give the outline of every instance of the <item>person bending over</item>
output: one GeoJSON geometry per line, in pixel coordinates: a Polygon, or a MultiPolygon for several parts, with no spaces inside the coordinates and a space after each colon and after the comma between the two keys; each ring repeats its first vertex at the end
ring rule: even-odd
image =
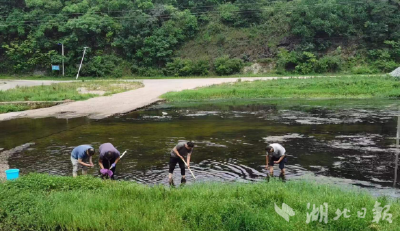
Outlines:
{"type": "Polygon", "coordinates": [[[81,145],[79,146],[74,148],[72,152],[71,153],[71,160],[73,167],[73,177],[77,176],[78,169],[82,169],[82,175],[86,175],[87,173],[87,168],[89,167],[93,167],[92,157],[95,153],[95,152],[94,148],[89,145],[81,145]]]}
{"type": "Polygon", "coordinates": [[[281,169],[281,177],[284,178],[285,174],[285,164],[287,163],[286,152],[285,148],[281,145],[277,143],[273,143],[266,147],[267,156],[266,154],[266,169],[270,171],[270,176],[273,176],[273,168],[274,164],[279,164],[279,168],[281,169]]]}
{"type": "MultiPolygon", "coordinates": [[[[110,143],[105,143],[101,145],[100,144],[99,151],[100,152],[99,159],[99,165],[101,169],[109,169],[111,170],[113,174],[109,177],[114,180],[116,178],[114,177],[116,170],[116,164],[119,162],[120,158],[120,152],[110,143]]],[[[103,174],[102,172],[102,178],[104,179],[109,174],[103,174]]]]}
{"type": "Polygon", "coordinates": [[[193,152],[194,144],[193,142],[179,142],[171,151],[170,155],[169,168],[169,183],[170,185],[174,185],[172,177],[173,176],[173,172],[175,168],[177,163],[178,163],[181,170],[181,177],[182,175],[181,183],[186,183],[185,172],[184,156],[185,157],[187,157],[187,163],[189,169],[190,165],[190,160],[192,152],[193,152]]]}

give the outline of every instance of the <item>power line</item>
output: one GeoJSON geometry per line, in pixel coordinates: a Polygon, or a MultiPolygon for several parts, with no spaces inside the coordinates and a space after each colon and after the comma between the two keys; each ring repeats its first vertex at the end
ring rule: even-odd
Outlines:
{"type": "MultiPolygon", "coordinates": [[[[43,25],[53,25],[58,24],[58,22],[50,23],[40,23],[42,22],[46,22],[49,20],[25,20],[27,21],[19,20],[12,20],[8,21],[3,21],[8,24],[1,24],[0,26],[4,27],[11,26],[28,26],[35,25],[35,23],[43,25]],[[31,24],[16,25],[12,24],[15,22],[16,23],[29,23],[31,24]]],[[[231,13],[242,14],[248,14],[256,12],[261,12],[266,9],[265,7],[257,9],[249,10],[243,10],[231,11],[231,13]]],[[[210,11],[194,12],[190,12],[191,15],[196,16],[207,14],[221,14],[221,12],[217,10],[212,10],[210,11]]],[[[160,18],[169,18],[174,16],[170,14],[156,15],[152,15],[144,14],[139,17],[160,18]]],[[[113,19],[126,19],[126,21],[130,21],[127,19],[134,19],[138,16],[128,16],[118,17],[106,15],[104,16],[113,19]]],[[[291,10],[299,8],[295,6],[282,6],[280,7],[275,7],[276,10],[282,9],[286,9],[291,10]]],[[[302,5],[309,7],[314,7],[322,5],[328,5],[320,3],[318,4],[314,4],[302,5]]],[[[123,12],[127,13],[140,11],[138,12],[145,13],[139,9],[134,11],[114,11],[117,12],[123,12]]],[[[71,15],[82,14],[95,13],[90,11],[86,13],[71,13],[71,15]]],[[[53,14],[55,15],[66,16],[63,14],[53,14]]],[[[342,5],[340,4],[328,4],[331,5],[342,5]]],[[[105,13],[104,11],[100,13],[105,13]]],[[[58,18],[54,20],[59,20],[58,18]]],[[[70,21],[72,19],[67,20],[70,21]]]]}
{"type": "MultiPolygon", "coordinates": [[[[54,15],[58,16],[79,15],[84,15],[88,13],[108,14],[113,13],[126,13],[137,12],[144,13],[146,12],[143,10],[137,10],[107,11],[90,11],[83,13],[78,12],[72,13],[43,14],[39,15],[43,17],[48,16],[54,15]]],[[[349,2],[343,1],[345,2],[333,3],[327,3],[305,4],[300,6],[303,6],[308,7],[323,5],[344,5],[359,4],[366,3],[366,1],[353,1],[349,2]]],[[[273,2],[268,4],[264,3],[244,4],[231,4],[234,6],[249,5],[247,6],[261,5],[265,7],[272,7],[276,4],[280,3],[282,2],[273,2]]],[[[179,9],[185,9],[206,8],[212,8],[220,6],[221,5],[216,5],[212,6],[205,6],[189,7],[185,7],[173,6],[179,9]]],[[[276,9],[292,7],[293,9],[293,6],[289,6],[277,7],[275,6],[276,9]]],[[[0,15],[0,17],[5,18],[9,17],[10,14],[6,16],[4,15],[0,15]]],[[[210,12],[206,10],[202,12],[210,12]]],[[[23,13],[28,13],[26,12],[20,12],[23,13]]]]}

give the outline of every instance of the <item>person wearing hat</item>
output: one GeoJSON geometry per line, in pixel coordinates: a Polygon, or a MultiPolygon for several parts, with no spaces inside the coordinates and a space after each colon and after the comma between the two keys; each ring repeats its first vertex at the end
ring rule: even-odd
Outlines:
{"type": "Polygon", "coordinates": [[[87,168],[89,167],[93,167],[92,157],[95,153],[95,152],[94,148],[89,145],[81,145],[79,146],[74,148],[72,152],[71,153],[71,160],[73,167],[73,177],[77,177],[77,175],[78,169],[82,169],[82,175],[86,175],[87,173],[87,168]]]}
{"type": "Polygon", "coordinates": [[[99,165],[101,169],[100,171],[102,175],[103,180],[108,174],[104,174],[101,170],[105,169],[107,170],[111,170],[112,172],[111,176],[109,176],[112,179],[114,179],[114,175],[116,170],[116,164],[119,162],[120,158],[120,152],[110,143],[105,143],[101,145],[100,144],[99,151],[100,155],[99,156],[99,165]]]}
{"type": "Polygon", "coordinates": [[[169,183],[170,185],[174,185],[172,177],[173,176],[173,172],[175,168],[177,163],[178,163],[181,170],[181,175],[182,177],[181,182],[182,184],[186,183],[185,174],[185,167],[184,160],[183,162],[185,155],[187,158],[187,164],[189,168],[190,166],[190,160],[192,152],[193,152],[194,144],[193,142],[179,142],[171,151],[170,155],[169,168],[169,183]]]}
{"type": "Polygon", "coordinates": [[[266,169],[270,171],[270,176],[273,176],[273,168],[274,164],[279,164],[279,168],[281,169],[281,173],[280,175],[283,179],[285,175],[285,165],[287,162],[286,152],[285,148],[281,145],[277,143],[272,143],[266,147],[266,154],[267,152],[266,159],[266,169]]]}

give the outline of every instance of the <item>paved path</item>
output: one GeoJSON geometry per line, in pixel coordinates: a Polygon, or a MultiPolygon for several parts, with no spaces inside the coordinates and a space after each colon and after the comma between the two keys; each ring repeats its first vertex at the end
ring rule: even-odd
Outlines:
{"type": "MultiPolygon", "coordinates": [[[[0,114],[0,121],[18,118],[41,118],[46,117],[71,118],[85,116],[94,119],[102,119],[116,114],[125,113],[144,107],[160,100],[160,96],[165,93],[172,91],[180,91],[186,89],[193,89],[199,87],[230,82],[235,82],[238,78],[205,78],[201,79],[165,79],[141,80],[145,86],[142,88],[108,96],[92,98],[84,101],[80,101],[63,104],[47,108],[0,114]]],[[[258,78],[240,78],[244,81],[251,81],[260,79],[265,80],[278,79],[275,77],[262,77],[258,78]]],[[[20,85],[23,83],[28,84],[29,86],[37,84],[41,81],[17,81],[20,85]]],[[[12,86],[16,83],[8,83],[12,86]]]]}

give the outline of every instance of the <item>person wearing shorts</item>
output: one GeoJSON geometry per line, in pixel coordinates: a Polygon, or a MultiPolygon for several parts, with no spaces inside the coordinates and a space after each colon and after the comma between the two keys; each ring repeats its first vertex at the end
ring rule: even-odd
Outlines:
{"type": "Polygon", "coordinates": [[[185,174],[185,165],[183,161],[185,156],[186,158],[187,156],[187,164],[189,168],[190,166],[190,161],[191,155],[193,151],[194,145],[194,143],[190,142],[179,142],[171,151],[170,155],[169,168],[169,184],[173,186],[173,182],[172,175],[173,177],[173,172],[176,166],[178,163],[181,170],[181,177],[182,175],[181,183],[186,183],[185,174]]]}
{"type": "Polygon", "coordinates": [[[273,143],[266,147],[266,154],[267,152],[266,159],[266,169],[270,171],[270,176],[273,176],[273,168],[274,164],[279,164],[279,168],[281,169],[281,176],[284,177],[285,175],[285,165],[287,162],[286,152],[285,148],[281,145],[277,143],[273,143]]]}
{"type": "Polygon", "coordinates": [[[89,167],[93,167],[92,156],[93,156],[95,152],[94,148],[89,145],[81,145],[79,146],[74,148],[72,152],[71,153],[71,160],[73,168],[73,177],[77,177],[77,175],[78,169],[82,169],[82,175],[86,175],[87,173],[87,168],[89,167]]]}

